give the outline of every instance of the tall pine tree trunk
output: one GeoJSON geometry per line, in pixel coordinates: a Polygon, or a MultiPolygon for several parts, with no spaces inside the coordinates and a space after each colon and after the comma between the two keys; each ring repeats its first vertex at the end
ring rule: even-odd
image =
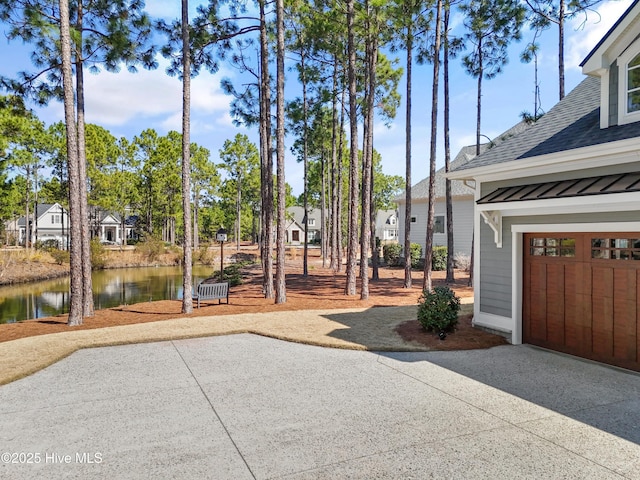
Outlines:
{"type": "Polygon", "coordinates": [[[199,224],[198,226],[199,220],[199,192],[196,190],[194,193],[193,218],[193,247],[195,250],[199,249],[199,224]]]}
{"type": "Polygon", "coordinates": [[[309,221],[308,217],[309,213],[308,196],[308,113],[307,90],[307,86],[305,66],[305,54],[303,53],[300,59],[301,63],[300,67],[303,99],[303,148],[304,190],[303,194],[304,224],[303,266],[303,277],[308,277],[308,231],[309,221]]]}
{"type": "Polygon", "coordinates": [[[75,105],[71,53],[71,42],[68,0],[59,0],[60,16],[60,35],[62,59],[62,72],[67,149],[69,184],[69,200],[70,234],[71,238],[70,247],[70,309],[68,319],[68,326],[77,326],[82,324],[83,320],[82,248],[82,222],[80,206],[80,191],[81,187],[78,160],[78,139],[75,114],[75,105]]]}
{"type": "Polygon", "coordinates": [[[354,26],[355,9],[354,0],[347,0],[348,55],[348,69],[349,109],[350,135],[349,189],[349,213],[348,238],[345,295],[356,295],[356,266],[358,242],[358,217],[359,189],[358,160],[357,107],[356,62],[356,50],[354,26]]]}
{"type": "Polygon", "coordinates": [[[182,0],[182,45],[183,91],[182,134],[182,196],[183,218],[183,290],[182,313],[192,313],[193,309],[192,288],[192,244],[190,195],[191,191],[190,180],[191,163],[190,154],[190,87],[191,65],[189,23],[188,10],[189,4],[188,0],[182,0]]]}
{"type": "MultiPolygon", "coordinates": [[[[443,61],[444,93],[444,136],[445,158],[445,172],[449,173],[450,167],[450,142],[449,127],[450,123],[449,86],[449,24],[450,6],[446,4],[444,14],[444,57],[443,61]]],[[[455,282],[454,271],[454,247],[453,224],[451,181],[448,177],[445,181],[445,190],[447,249],[446,282],[451,283],[455,282]]]]}
{"type": "Polygon", "coordinates": [[[405,196],[404,239],[404,288],[412,288],[411,239],[412,190],[411,167],[412,151],[411,153],[412,130],[411,116],[412,112],[412,72],[413,50],[413,34],[411,22],[407,25],[407,34],[406,51],[407,55],[406,66],[406,113],[405,136],[405,196]]]}
{"type": "Polygon", "coordinates": [[[285,188],[284,154],[285,156],[284,137],[285,115],[284,102],[284,0],[277,0],[276,4],[277,28],[277,128],[276,136],[277,149],[277,180],[278,184],[277,201],[277,251],[276,280],[275,289],[276,293],[275,304],[286,303],[285,255],[285,203],[286,195],[285,188]]]}
{"type": "Polygon", "coordinates": [[[339,165],[338,164],[338,114],[337,110],[338,102],[337,82],[338,76],[338,61],[337,56],[334,56],[333,75],[332,102],[332,140],[331,163],[331,237],[330,246],[331,254],[330,269],[336,273],[339,269],[339,264],[341,260],[338,256],[338,243],[340,240],[340,233],[338,227],[338,186],[337,182],[339,165]]]}
{"type": "Polygon", "coordinates": [[[343,215],[344,207],[343,174],[343,169],[344,159],[343,155],[345,114],[345,103],[346,89],[342,89],[340,124],[339,128],[338,171],[337,185],[338,191],[338,208],[336,212],[338,225],[337,224],[338,246],[338,271],[342,271],[342,260],[344,256],[343,239],[343,215]]]}
{"type": "Polygon", "coordinates": [[[265,0],[259,0],[260,18],[260,138],[261,155],[262,215],[261,229],[262,247],[261,256],[263,272],[263,291],[265,298],[274,298],[273,265],[273,240],[274,236],[273,227],[273,163],[271,139],[271,97],[269,67],[269,49],[265,11],[265,0]]]}
{"type": "Polygon", "coordinates": [[[326,208],[326,199],[327,196],[326,191],[327,187],[326,174],[326,166],[325,151],[323,150],[321,157],[321,175],[322,179],[321,192],[321,247],[322,267],[326,269],[327,251],[327,231],[326,208]]]}
{"type": "Polygon", "coordinates": [[[366,117],[365,124],[365,137],[363,153],[362,217],[361,260],[361,299],[369,299],[368,256],[371,240],[372,183],[373,143],[374,111],[374,100],[376,85],[377,43],[374,37],[373,27],[369,23],[369,37],[367,43],[367,62],[368,76],[366,117]]]}
{"type": "Polygon", "coordinates": [[[430,163],[429,197],[429,201],[425,255],[423,290],[431,291],[432,287],[432,269],[433,247],[433,231],[435,211],[435,188],[437,129],[438,95],[440,54],[441,38],[441,17],[443,0],[438,0],[437,5],[435,29],[435,40],[433,48],[433,77],[431,115],[430,163]]]}
{"type": "Polygon", "coordinates": [[[236,214],[235,227],[236,247],[237,252],[240,250],[241,230],[241,198],[242,178],[239,170],[236,182],[236,214]]]}
{"type": "Polygon", "coordinates": [[[82,221],[82,266],[83,288],[83,316],[88,317],[94,315],[93,291],[92,286],[91,243],[91,236],[89,231],[88,220],[89,216],[87,186],[85,134],[85,111],[82,38],[81,34],[83,25],[83,17],[82,4],[81,1],[78,5],[77,26],[77,31],[80,37],[76,46],[76,88],[77,110],[77,136],[78,158],[80,189],[80,213],[82,221]]]}

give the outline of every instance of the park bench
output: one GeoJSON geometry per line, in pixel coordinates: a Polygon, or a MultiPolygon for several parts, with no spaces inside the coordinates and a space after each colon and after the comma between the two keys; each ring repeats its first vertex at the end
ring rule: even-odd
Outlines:
{"type": "Polygon", "coordinates": [[[226,299],[226,303],[229,303],[229,282],[219,283],[204,283],[204,281],[197,285],[195,294],[193,299],[197,301],[197,308],[200,308],[200,302],[208,300],[218,300],[220,305],[222,299],[226,299]]]}

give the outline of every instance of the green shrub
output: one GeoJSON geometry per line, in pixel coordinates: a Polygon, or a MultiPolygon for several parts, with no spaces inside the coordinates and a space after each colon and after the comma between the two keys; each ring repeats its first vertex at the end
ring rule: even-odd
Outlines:
{"type": "MultiPolygon", "coordinates": [[[[223,277],[222,281],[229,282],[229,286],[231,287],[239,285],[243,283],[242,278],[242,274],[241,269],[248,263],[240,262],[225,267],[223,271],[223,277]]],[[[212,277],[219,281],[220,277],[220,271],[218,270],[213,273],[212,277]]]]}
{"type": "Polygon", "coordinates": [[[61,246],[59,241],[56,239],[48,239],[43,241],[39,240],[35,244],[35,249],[50,252],[54,250],[60,249],[61,246]]]}
{"type": "Polygon", "coordinates": [[[58,265],[61,265],[65,263],[70,263],[70,255],[69,251],[65,250],[54,249],[49,252],[50,254],[58,265]]]}
{"type": "Polygon", "coordinates": [[[448,286],[436,286],[431,292],[424,291],[418,302],[418,319],[425,330],[439,332],[443,331],[445,332],[452,331],[457,324],[457,319],[460,308],[460,300],[448,286]]]}
{"type": "Polygon", "coordinates": [[[104,247],[97,238],[93,238],[90,243],[91,261],[92,269],[104,269],[106,261],[105,258],[105,251],[104,247]]]}
{"type": "Polygon", "coordinates": [[[401,260],[402,246],[397,243],[392,243],[384,245],[383,250],[383,257],[385,262],[387,266],[397,266],[401,265],[401,260]]]}
{"type": "Polygon", "coordinates": [[[161,254],[165,253],[165,247],[163,242],[157,239],[150,238],[136,245],[136,250],[138,251],[147,258],[147,260],[151,262],[157,260],[161,254]]]}
{"type": "Polygon", "coordinates": [[[422,248],[420,244],[416,243],[410,243],[410,249],[411,267],[415,269],[420,268],[422,264],[421,260],[422,256],[422,248]]]}
{"type": "Polygon", "coordinates": [[[447,264],[447,246],[433,246],[432,265],[432,270],[437,271],[441,271],[446,270],[447,264]]]}

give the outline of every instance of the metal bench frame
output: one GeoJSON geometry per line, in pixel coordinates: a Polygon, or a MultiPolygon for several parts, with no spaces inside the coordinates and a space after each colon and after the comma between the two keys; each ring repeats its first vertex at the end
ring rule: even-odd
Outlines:
{"type": "Polygon", "coordinates": [[[219,283],[201,283],[197,284],[196,293],[192,299],[197,300],[197,308],[200,308],[200,302],[208,300],[218,300],[220,305],[222,299],[226,299],[226,303],[229,303],[229,282],[219,283]]]}

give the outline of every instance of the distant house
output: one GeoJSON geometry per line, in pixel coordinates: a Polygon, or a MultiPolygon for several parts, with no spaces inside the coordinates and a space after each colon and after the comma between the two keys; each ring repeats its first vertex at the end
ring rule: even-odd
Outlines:
{"type": "MultiPolygon", "coordinates": [[[[287,231],[291,233],[286,241],[291,244],[304,244],[304,229],[305,221],[304,208],[299,206],[292,206],[287,209],[287,216],[289,217],[287,231]]],[[[308,243],[320,242],[321,237],[321,209],[308,208],[308,243]]]]}
{"type": "Polygon", "coordinates": [[[68,243],[69,231],[69,218],[67,210],[63,208],[59,203],[52,204],[38,204],[36,209],[35,216],[31,212],[29,220],[29,224],[27,225],[25,216],[19,218],[17,222],[18,238],[19,244],[24,245],[27,238],[30,238],[32,242],[56,241],[60,248],[66,248],[68,243]]]}
{"type": "MultiPolygon", "coordinates": [[[[30,238],[32,242],[56,241],[58,247],[64,249],[68,248],[69,238],[69,212],[58,203],[52,204],[38,204],[34,221],[33,213],[30,214],[29,225],[30,238]]],[[[120,215],[107,212],[98,208],[90,207],[88,223],[91,238],[97,238],[101,243],[119,245],[123,239],[139,238],[135,229],[137,217],[133,216],[125,218],[124,231],[120,215]]],[[[5,233],[8,244],[13,236],[20,245],[24,245],[27,237],[27,229],[24,215],[15,221],[5,223],[5,233]]]]}
{"type": "Polygon", "coordinates": [[[396,210],[392,209],[393,210],[382,210],[377,212],[375,226],[375,235],[383,244],[385,243],[398,242],[398,214],[396,210]]]}
{"type": "Polygon", "coordinates": [[[96,208],[91,208],[89,223],[92,238],[98,238],[101,243],[119,245],[123,244],[128,239],[136,237],[133,218],[125,218],[124,227],[123,231],[122,217],[116,213],[112,213],[96,208]]]}
{"type": "MultiPolygon", "coordinates": [[[[451,184],[454,248],[454,253],[462,253],[470,257],[472,248],[473,228],[474,196],[475,192],[474,183],[454,179],[451,184]]],[[[429,176],[412,187],[411,228],[411,242],[420,244],[425,252],[429,193],[429,176]]],[[[435,182],[435,211],[433,245],[438,246],[447,246],[446,207],[446,188],[445,167],[436,171],[435,182]]],[[[514,135],[528,128],[526,122],[521,122],[489,142],[480,145],[481,153],[493,148],[514,135]]],[[[463,147],[449,166],[451,170],[462,167],[476,157],[476,145],[463,147]]],[[[398,205],[398,239],[400,244],[404,246],[406,200],[404,193],[394,200],[398,205]]]]}

